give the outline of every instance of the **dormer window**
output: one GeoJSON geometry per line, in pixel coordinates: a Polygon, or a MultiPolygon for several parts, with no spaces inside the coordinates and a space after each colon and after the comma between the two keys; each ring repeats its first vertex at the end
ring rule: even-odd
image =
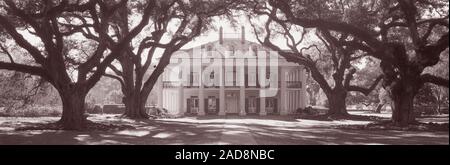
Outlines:
{"type": "Polygon", "coordinates": [[[258,52],[257,47],[258,46],[252,46],[252,51],[254,56],[257,56],[257,50],[258,52]]]}
{"type": "Polygon", "coordinates": [[[210,74],[210,79],[214,79],[214,72],[213,70],[210,74]]]}
{"type": "Polygon", "coordinates": [[[235,47],[232,45],[230,45],[230,49],[231,53],[230,56],[234,56],[235,52],[235,47]]]}
{"type": "Polygon", "coordinates": [[[212,56],[212,47],[213,46],[209,45],[207,47],[207,54],[208,56],[212,56]]]}

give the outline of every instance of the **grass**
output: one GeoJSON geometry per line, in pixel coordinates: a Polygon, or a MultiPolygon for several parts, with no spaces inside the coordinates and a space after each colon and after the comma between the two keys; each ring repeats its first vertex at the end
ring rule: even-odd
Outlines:
{"type": "Polygon", "coordinates": [[[18,109],[11,109],[9,110],[5,108],[0,108],[0,116],[3,117],[54,117],[61,116],[62,112],[61,107],[41,106],[35,106],[31,107],[27,107],[18,109]]]}

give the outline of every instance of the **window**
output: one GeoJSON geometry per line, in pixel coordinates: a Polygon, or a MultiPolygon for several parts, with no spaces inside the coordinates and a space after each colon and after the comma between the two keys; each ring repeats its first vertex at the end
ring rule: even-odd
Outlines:
{"type": "Polygon", "coordinates": [[[208,56],[212,56],[212,47],[213,46],[209,45],[207,47],[207,54],[208,56]]]}
{"type": "Polygon", "coordinates": [[[251,113],[256,113],[257,111],[256,112],[257,105],[257,101],[256,97],[252,96],[251,95],[248,99],[248,104],[247,102],[248,106],[248,111],[246,112],[251,113]]]}
{"type": "Polygon", "coordinates": [[[214,75],[215,77],[214,72],[213,70],[210,74],[210,79],[214,79],[214,75]]]}
{"type": "Polygon", "coordinates": [[[274,98],[266,98],[265,105],[266,103],[265,107],[266,105],[266,112],[269,113],[275,113],[276,111],[276,101],[278,101],[274,98]]]}
{"type": "Polygon", "coordinates": [[[197,86],[199,82],[199,77],[197,72],[191,72],[191,81],[192,85],[197,86]]]}
{"type": "Polygon", "coordinates": [[[274,99],[270,98],[267,98],[266,100],[266,104],[265,102],[267,108],[274,108],[274,99]]]}
{"type": "Polygon", "coordinates": [[[252,51],[254,56],[257,56],[257,46],[252,46],[252,51]]]}
{"type": "Polygon", "coordinates": [[[234,56],[235,52],[235,48],[232,44],[230,47],[231,54],[230,55],[230,56],[234,56]]]}
{"type": "Polygon", "coordinates": [[[214,96],[209,96],[207,100],[208,110],[208,111],[213,112],[216,110],[216,104],[217,106],[216,99],[214,96]]]}
{"type": "Polygon", "coordinates": [[[191,96],[190,101],[191,99],[191,110],[192,110],[196,111],[199,105],[199,101],[197,96],[191,96]]]}
{"type": "Polygon", "coordinates": [[[198,98],[194,98],[193,101],[193,106],[191,107],[195,108],[198,108],[199,106],[199,102],[198,98]]]}
{"type": "Polygon", "coordinates": [[[228,86],[233,86],[234,84],[233,85],[234,79],[234,72],[232,71],[228,71],[226,74],[226,79],[225,79],[227,87],[228,86]]]}
{"type": "Polygon", "coordinates": [[[255,97],[251,97],[249,100],[249,107],[252,108],[256,108],[257,106],[257,101],[255,97]]]}
{"type": "Polygon", "coordinates": [[[248,78],[248,86],[256,86],[256,72],[252,71],[250,73],[249,71],[248,78]]]}

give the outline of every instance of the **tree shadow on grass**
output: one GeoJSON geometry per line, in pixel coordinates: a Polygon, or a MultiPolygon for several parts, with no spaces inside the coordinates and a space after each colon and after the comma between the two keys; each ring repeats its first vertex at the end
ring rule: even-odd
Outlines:
{"type": "Polygon", "coordinates": [[[417,121],[408,125],[404,126],[400,126],[396,124],[389,120],[385,121],[380,121],[363,125],[339,125],[332,128],[342,129],[363,130],[389,130],[406,131],[427,132],[436,132],[438,131],[443,132],[447,132],[448,134],[449,128],[449,124],[448,122],[444,123],[427,122],[421,122],[417,121]]]}
{"type": "Polygon", "coordinates": [[[200,126],[194,123],[167,121],[150,121],[145,121],[148,125],[132,129],[127,129],[115,131],[74,131],[52,130],[41,130],[15,131],[6,135],[1,132],[0,136],[2,140],[0,144],[153,144],[157,145],[164,144],[174,145],[179,144],[219,144],[222,130],[222,124],[211,124],[200,126]]]}
{"type": "Polygon", "coordinates": [[[355,115],[351,114],[345,115],[334,115],[321,114],[317,115],[296,115],[296,118],[299,119],[315,120],[320,121],[325,121],[344,120],[363,121],[383,121],[391,119],[389,118],[376,116],[362,115],[355,115]]]}
{"type": "Polygon", "coordinates": [[[339,145],[380,144],[406,144],[410,145],[421,144],[448,144],[448,132],[420,132],[404,131],[382,130],[352,130],[344,129],[322,128],[298,129],[287,128],[283,127],[265,126],[257,125],[259,126],[253,126],[251,131],[254,139],[260,144],[267,144],[271,145],[276,144],[288,144],[292,145],[305,144],[311,144],[315,145],[326,144],[339,145]]]}
{"type": "Polygon", "coordinates": [[[448,131],[434,132],[412,131],[378,130],[340,129],[321,127],[302,127],[300,122],[287,120],[270,120],[268,119],[261,121],[254,119],[247,119],[243,120],[238,117],[231,117],[232,120],[212,118],[211,120],[190,118],[183,120],[122,120],[103,121],[104,124],[115,124],[119,123],[123,124],[132,125],[136,129],[129,129],[109,131],[81,131],[41,130],[19,131],[0,132],[0,144],[147,144],[154,145],[167,144],[171,145],[192,144],[236,144],[235,141],[228,141],[223,139],[224,134],[233,138],[240,138],[243,136],[249,136],[258,144],[272,145],[277,144],[382,144],[448,144],[448,131]]]}

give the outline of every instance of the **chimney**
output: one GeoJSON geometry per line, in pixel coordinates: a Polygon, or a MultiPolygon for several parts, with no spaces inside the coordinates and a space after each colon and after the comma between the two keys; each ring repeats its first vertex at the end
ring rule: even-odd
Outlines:
{"type": "Polygon", "coordinates": [[[243,25],[241,28],[241,42],[244,43],[245,43],[245,28],[243,25]]]}
{"type": "Polygon", "coordinates": [[[223,44],[223,29],[221,26],[219,29],[219,43],[222,44],[223,44]]]}

